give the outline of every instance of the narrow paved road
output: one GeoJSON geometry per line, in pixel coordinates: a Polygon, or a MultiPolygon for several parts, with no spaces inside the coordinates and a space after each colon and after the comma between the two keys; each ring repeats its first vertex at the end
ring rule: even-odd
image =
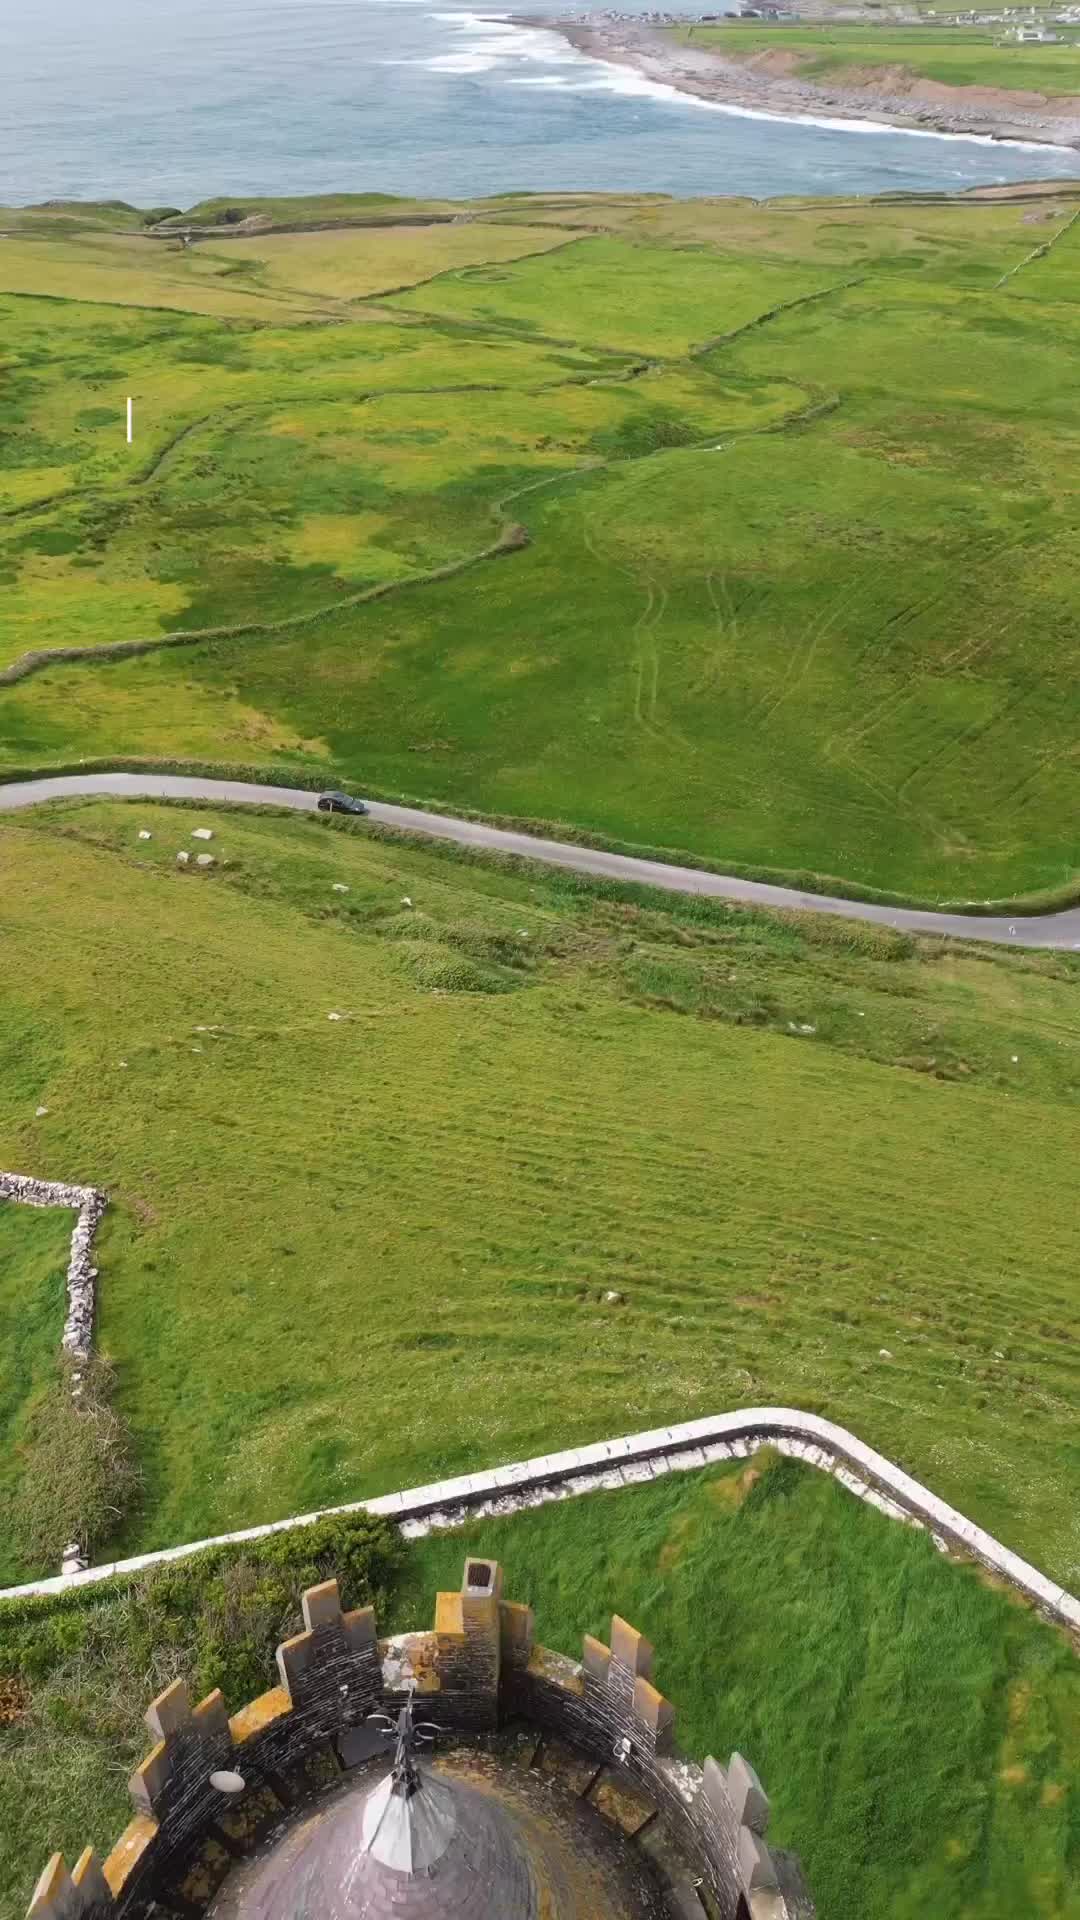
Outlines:
{"type": "MultiPolygon", "coordinates": [[[[1080,908],[1041,916],[1010,919],[890,907],[826,896],[546,839],[406,807],[370,801],[370,817],[381,825],[430,837],[448,839],[465,846],[519,856],[590,875],[776,908],[808,910],[862,920],[909,931],[943,934],[1020,946],[1080,950],[1080,908]]],[[[0,786],[0,810],[22,808],[63,797],[107,795],[128,798],[176,797],[217,802],[263,804],[308,811],[316,809],[317,794],[303,790],[222,780],[139,773],[102,773],[46,778],[0,786]]]]}

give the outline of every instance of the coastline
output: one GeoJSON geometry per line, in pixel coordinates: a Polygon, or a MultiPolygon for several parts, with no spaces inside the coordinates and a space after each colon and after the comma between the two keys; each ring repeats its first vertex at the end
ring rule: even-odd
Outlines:
{"type": "Polygon", "coordinates": [[[742,62],[679,42],[636,20],[605,17],[587,20],[535,14],[504,15],[515,24],[555,32],[586,57],[631,69],[653,83],[732,112],[830,124],[851,122],[851,130],[879,128],[1015,144],[1080,150],[1080,96],[1053,102],[1038,94],[976,87],[953,88],[886,67],[861,69],[859,80],[816,85],[791,72],[787,56],[779,50],[742,62]]]}

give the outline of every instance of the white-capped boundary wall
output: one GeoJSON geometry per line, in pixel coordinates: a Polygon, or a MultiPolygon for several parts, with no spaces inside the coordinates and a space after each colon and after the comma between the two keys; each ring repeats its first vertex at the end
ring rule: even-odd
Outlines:
{"type": "Polygon", "coordinates": [[[0,1591],[0,1599],[52,1594],[182,1558],[211,1546],[239,1545],[325,1518],[365,1512],[387,1517],[409,1537],[476,1518],[499,1515],[600,1489],[634,1485],[673,1471],[699,1469],[721,1459],[747,1456],[769,1445],[837,1477],[852,1493],[895,1518],[927,1528],[941,1547],[970,1556],[1005,1580],[1050,1619],[1080,1633],[1080,1601],[842,1427],[819,1416],[787,1408],[749,1408],[547,1455],[477,1473],[323,1510],[0,1591]]]}

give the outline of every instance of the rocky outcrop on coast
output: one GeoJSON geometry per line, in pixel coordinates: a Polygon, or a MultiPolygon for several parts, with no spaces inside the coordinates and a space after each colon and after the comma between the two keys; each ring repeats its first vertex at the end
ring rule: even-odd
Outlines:
{"type": "Polygon", "coordinates": [[[895,66],[852,68],[844,76],[813,83],[797,75],[797,57],[781,46],[740,59],[669,37],[658,24],[608,13],[576,19],[518,15],[523,23],[557,32],[588,57],[626,66],[654,81],[716,104],[786,117],[874,121],[910,129],[1080,148],[1080,97],[1047,98],[1041,94],[1017,90],[942,85],[895,66]]]}

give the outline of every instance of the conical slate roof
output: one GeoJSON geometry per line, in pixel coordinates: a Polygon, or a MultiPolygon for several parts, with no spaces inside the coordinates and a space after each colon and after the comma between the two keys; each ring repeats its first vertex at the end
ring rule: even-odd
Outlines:
{"type": "Polygon", "coordinates": [[[541,1909],[535,1879],[514,1819],[497,1799],[461,1782],[438,1778],[423,1772],[413,1792],[402,1796],[390,1775],[373,1788],[358,1805],[353,1797],[346,1798],[329,1818],[302,1825],[269,1859],[243,1905],[247,1920],[477,1920],[477,1916],[498,1915],[498,1920],[539,1920],[541,1909]]]}

